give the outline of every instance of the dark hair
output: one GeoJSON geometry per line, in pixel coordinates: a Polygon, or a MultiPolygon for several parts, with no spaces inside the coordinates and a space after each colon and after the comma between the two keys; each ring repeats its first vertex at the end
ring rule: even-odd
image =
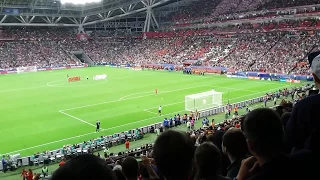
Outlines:
{"type": "Polygon", "coordinates": [[[197,175],[199,179],[211,177],[217,174],[217,173],[221,166],[221,158],[222,158],[220,150],[212,143],[211,142],[207,142],[202,144],[196,149],[195,154],[195,162],[197,166],[197,171],[198,171],[197,175]]]}
{"type": "Polygon", "coordinates": [[[127,179],[132,178],[136,178],[138,177],[139,167],[138,163],[136,159],[130,156],[126,158],[122,163],[122,171],[124,175],[127,179]]]}
{"type": "Polygon", "coordinates": [[[284,112],[286,113],[282,114],[281,118],[281,122],[284,127],[285,127],[291,116],[291,113],[289,112],[284,112]]]}
{"type": "Polygon", "coordinates": [[[194,152],[194,145],[191,140],[189,136],[185,133],[179,131],[169,130],[160,135],[155,142],[154,147],[153,153],[154,159],[159,170],[162,174],[167,180],[172,179],[178,179],[182,180],[184,179],[188,179],[192,169],[192,163],[194,152]]]}
{"type": "Polygon", "coordinates": [[[230,130],[226,131],[222,139],[223,145],[225,148],[226,146],[226,151],[232,156],[238,159],[240,158],[244,158],[248,153],[248,149],[245,135],[244,134],[241,130],[234,128],[232,129],[228,129],[230,130]]]}
{"type": "Polygon", "coordinates": [[[93,180],[115,180],[115,177],[113,172],[107,165],[107,163],[100,158],[94,155],[88,154],[84,154],[86,155],[81,155],[74,158],[70,160],[64,165],[59,168],[54,173],[51,179],[52,180],[71,180],[69,179],[86,180],[90,179],[93,180]]]}
{"type": "Polygon", "coordinates": [[[118,180],[126,180],[125,176],[124,175],[121,170],[115,170],[114,172],[117,179],[118,180]]]}
{"type": "Polygon", "coordinates": [[[147,169],[143,163],[141,161],[139,164],[139,170],[140,174],[143,179],[149,179],[150,177],[147,169]]]}
{"type": "Polygon", "coordinates": [[[254,143],[253,151],[257,154],[263,156],[267,156],[273,153],[278,153],[283,150],[284,140],[284,132],[283,127],[281,123],[279,115],[273,110],[268,108],[259,108],[261,109],[256,109],[246,115],[244,122],[244,132],[248,140],[254,143]]]}
{"type": "Polygon", "coordinates": [[[220,150],[222,150],[221,146],[222,142],[222,138],[224,134],[224,132],[219,130],[218,130],[212,135],[208,136],[207,141],[212,143],[217,146],[220,150]]]}

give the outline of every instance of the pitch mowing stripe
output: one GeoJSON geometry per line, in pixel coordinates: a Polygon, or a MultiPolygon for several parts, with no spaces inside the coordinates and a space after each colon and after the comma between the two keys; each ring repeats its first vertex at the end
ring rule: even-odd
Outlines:
{"type": "MultiPolygon", "coordinates": [[[[2,153],[5,154],[12,154],[17,153],[28,150],[32,149],[49,145],[57,143],[62,142],[73,139],[86,136],[93,134],[96,134],[96,132],[90,132],[92,133],[88,133],[80,135],[67,138],[61,139],[62,140],[53,141],[51,142],[38,145],[27,148],[22,149],[7,153],[2,153]]],[[[100,132],[109,130],[117,128],[122,127],[129,125],[138,123],[154,119],[160,117],[158,116],[154,117],[153,117],[138,121],[133,122],[131,123],[127,123],[122,125],[111,127],[112,128],[102,129],[100,132]]],[[[175,114],[176,113],[180,113],[186,110],[180,110],[182,111],[167,113],[168,114],[164,114],[161,116],[166,116],[175,114]]],[[[228,99],[231,100],[238,99],[244,97],[256,94],[258,93],[254,93],[235,98],[228,99]]],[[[258,92],[261,93],[269,92],[273,90],[278,90],[279,88],[279,87],[277,88],[275,88],[267,90],[263,92],[258,92]]],[[[290,86],[282,86],[281,88],[292,87],[290,86]]]]}
{"type": "Polygon", "coordinates": [[[12,89],[0,90],[0,93],[5,92],[17,91],[24,90],[34,89],[47,87],[49,86],[33,86],[35,87],[22,88],[12,89]]]}

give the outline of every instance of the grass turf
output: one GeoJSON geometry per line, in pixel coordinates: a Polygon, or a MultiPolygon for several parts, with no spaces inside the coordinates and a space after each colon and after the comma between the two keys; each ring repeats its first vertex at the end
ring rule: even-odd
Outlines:
{"type": "Polygon", "coordinates": [[[286,83],[227,78],[219,75],[211,76],[183,75],[182,73],[159,71],[135,71],[127,69],[100,67],[93,68],[74,69],[33,73],[4,75],[0,75],[0,97],[2,101],[0,108],[1,117],[0,122],[0,131],[2,135],[0,139],[1,148],[0,154],[19,153],[23,156],[46,150],[50,150],[59,148],[66,144],[78,143],[93,138],[139,127],[162,121],[164,117],[168,117],[178,113],[184,113],[184,97],[187,95],[207,91],[214,89],[217,91],[224,92],[223,97],[224,101],[236,102],[260,96],[271,91],[290,86],[286,83]],[[66,75],[73,76],[82,76],[82,82],[67,83],[66,75]],[[94,81],[92,77],[99,74],[108,74],[108,80],[94,81]],[[98,118],[104,131],[96,134],[94,124],[98,118]],[[156,115],[159,104],[163,106],[163,117],[156,115]],[[154,94],[155,89],[159,89],[159,95],[154,94]],[[86,80],[87,75],[90,79],[86,80]]]}
{"type": "MultiPolygon", "coordinates": [[[[1,180],[15,180],[20,178],[20,174],[23,168],[28,169],[32,169],[34,173],[41,173],[41,168],[44,166],[40,165],[38,166],[29,166],[20,168],[14,171],[7,171],[7,173],[0,173],[0,176],[1,180]]],[[[144,138],[140,140],[131,142],[130,145],[131,148],[137,148],[142,146],[143,144],[152,143],[156,140],[157,137],[156,134],[146,134],[144,138]]],[[[110,152],[117,153],[125,150],[125,149],[124,145],[118,145],[110,148],[110,152]]],[[[215,118],[216,123],[222,122],[225,118],[224,114],[220,113],[213,116],[210,116],[209,119],[214,118],[215,118]]],[[[53,163],[55,164],[51,164],[48,166],[49,172],[49,174],[52,174],[58,167],[58,163],[53,163]]],[[[259,103],[251,105],[251,109],[259,108],[260,107],[264,107],[264,103],[259,103]]],[[[187,129],[185,124],[182,125],[177,127],[172,128],[174,129],[184,131],[187,129]]],[[[195,122],[195,129],[199,129],[202,125],[201,120],[195,122]]],[[[245,109],[239,109],[239,114],[246,114],[245,109]]],[[[273,106],[273,102],[269,101],[267,104],[267,107],[271,107],[273,106]]],[[[282,102],[279,98],[278,103],[282,102]]],[[[100,154],[104,152],[100,151],[100,154]]]]}

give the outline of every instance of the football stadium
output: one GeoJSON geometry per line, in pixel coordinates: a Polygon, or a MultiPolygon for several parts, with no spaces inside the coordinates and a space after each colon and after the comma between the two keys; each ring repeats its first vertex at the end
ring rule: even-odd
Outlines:
{"type": "Polygon", "coordinates": [[[314,163],[318,162],[319,115],[320,61],[319,29],[320,25],[320,1],[312,0],[148,0],[0,0],[1,11],[0,16],[0,133],[0,180],[25,179],[29,180],[100,179],[116,180],[127,179],[191,180],[210,179],[250,180],[263,179],[317,179],[314,163]]]}

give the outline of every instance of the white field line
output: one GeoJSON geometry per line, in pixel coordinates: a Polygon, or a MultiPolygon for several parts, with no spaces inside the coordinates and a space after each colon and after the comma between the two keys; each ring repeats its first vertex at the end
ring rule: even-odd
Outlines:
{"type": "MultiPolygon", "coordinates": [[[[212,87],[208,85],[204,85],[202,86],[197,86],[181,89],[174,90],[168,91],[163,91],[160,93],[157,94],[163,94],[177,91],[191,89],[199,87],[212,87]]],[[[131,94],[121,97],[119,100],[122,100],[128,97],[129,97],[142,94],[147,94],[151,93],[149,94],[153,95],[155,94],[151,92],[153,91],[145,91],[147,92],[143,92],[131,94]]],[[[227,89],[234,90],[238,90],[250,92],[256,92],[258,91],[253,91],[244,89],[234,88],[223,87],[219,87],[217,88],[227,89]]]]}
{"type": "MultiPolygon", "coordinates": [[[[192,89],[200,87],[210,87],[207,85],[202,85],[200,86],[196,86],[185,88],[172,90],[164,91],[160,93],[157,94],[164,94],[174,92],[185,90],[192,89]]],[[[134,96],[136,95],[143,94],[151,93],[151,94],[146,96],[155,95],[154,91],[153,94],[152,91],[147,91],[149,92],[143,92],[132,94],[127,95],[120,98],[118,101],[124,100],[128,100],[132,98],[125,99],[128,97],[134,96]]],[[[137,97],[138,97],[140,96],[135,96],[137,97]]]]}
{"type": "Polygon", "coordinates": [[[149,94],[146,96],[150,96],[155,94],[151,92],[153,91],[145,91],[147,92],[143,92],[131,94],[124,96],[120,98],[118,98],[120,99],[115,101],[120,101],[125,99],[125,98],[137,95],[145,94],[149,94]]]}
{"type": "MultiPolygon", "coordinates": [[[[62,142],[73,139],[86,136],[93,134],[96,134],[96,132],[90,132],[92,133],[88,133],[80,135],[67,138],[66,138],[59,140],[34,146],[22,149],[7,153],[1,153],[4,154],[13,154],[28,150],[32,149],[49,145],[57,143],[62,142]]],[[[138,123],[154,119],[159,117],[160,116],[156,116],[154,117],[148,118],[146,119],[133,122],[117,126],[116,126],[109,128],[102,129],[101,131],[105,131],[117,128],[122,127],[129,125],[138,123]]],[[[164,114],[161,116],[173,115],[177,113],[182,113],[180,112],[185,110],[181,110],[181,111],[164,114]]],[[[280,89],[278,88],[274,88],[276,89],[270,89],[263,92],[271,92],[269,91],[280,89]]],[[[241,97],[236,97],[238,98],[231,98],[233,99],[237,99],[241,97]]],[[[284,87],[286,86],[282,87],[281,88],[286,88],[284,87]]],[[[252,95],[254,94],[249,94],[252,95]]],[[[248,96],[247,94],[246,96],[248,96]]]]}
{"type": "MultiPolygon", "coordinates": [[[[37,86],[24,88],[10,89],[0,90],[0,93],[5,92],[16,91],[32,89],[41,88],[51,86],[49,85],[44,86],[46,85],[42,86],[37,86]]],[[[279,83],[275,83],[266,81],[251,81],[253,82],[263,84],[277,84],[279,83]]],[[[173,75],[180,76],[188,77],[188,75],[172,73],[173,75]]],[[[212,79],[212,77],[200,76],[191,76],[194,77],[205,78],[210,79],[208,78],[212,79]]],[[[130,76],[124,76],[126,77],[118,78],[112,78],[118,80],[120,79],[123,79],[128,77],[132,77],[130,76]]],[[[240,79],[237,79],[229,78],[228,81],[236,81],[240,79]]],[[[154,74],[158,72],[149,72],[144,74],[147,74],[145,75],[150,74],[154,74]]],[[[57,82],[58,81],[54,81],[47,83],[48,84],[53,82],[57,82]]],[[[64,74],[67,72],[61,72],[62,73],[60,74],[64,74]]],[[[87,70],[83,70],[81,71],[85,71],[87,70]]],[[[57,73],[61,73],[59,72],[57,72],[57,73]]],[[[288,87],[290,87],[289,85],[288,87]]]]}
{"type": "MultiPolygon", "coordinates": [[[[139,98],[151,96],[156,94],[153,93],[151,94],[139,96],[135,96],[133,95],[135,94],[131,94],[130,96],[134,96],[135,97],[130,98],[122,99],[121,98],[117,100],[109,101],[102,102],[89,105],[86,105],[72,108],[61,110],[59,111],[63,111],[62,112],[71,110],[80,109],[82,108],[95,106],[104,104],[108,104],[121,101],[126,100],[136,99],[139,98]]],[[[162,93],[158,93],[161,94],[173,92],[184,90],[191,89],[199,87],[210,87],[207,85],[204,85],[200,86],[196,86],[188,88],[177,89],[169,91],[165,91],[162,93]]],[[[142,94],[141,92],[140,94],[142,94]]]]}
{"type": "MultiPolygon", "coordinates": [[[[117,100],[109,101],[102,102],[93,104],[76,107],[67,109],[59,110],[63,112],[65,112],[66,111],[78,109],[95,106],[99,105],[112,103],[121,101],[126,100],[136,99],[139,98],[151,96],[156,95],[151,91],[150,91],[151,93],[149,94],[146,93],[149,93],[149,91],[147,92],[143,92],[132,94],[131,94],[124,96],[117,100]],[[139,96],[135,96],[136,95],[141,95],[139,94],[148,94],[145,95],[139,96]],[[130,96],[134,96],[133,98],[130,96]],[[129,97],[130,97],[132,98],[126,98],[129,97]]],[[[201,87],[213,87],[210,85],[202,85],[200,86],[195,86],[187,88],[178,89],[166,91],[161,92],[163,93],[157,93],[160,94],[164,94],[174,92],[191,89],[201,87]]],[[[252,92],[256,92],[258,91],[254,91],[243,89],[232,88],[224,87],[217,87],[219,88],[230,89],[234,90],[238,90],[252,92]]]]}
{"type": "MultiPolygon", "coordinates": [[[[254,91],[250,91],[246,90],[237,89],[238,91],[242,91],[255,92],[253,93],[242,96],[236,97],[238,98],[232,98],[228,100],[232,100],[240,98],[245,97],[256,94],[261,93],[263,92],[254,91]]],[[[185,101],[179,101],[181,102],[177,102],[163,105],[161,106],[164,107],[178,104],[185,103],[185,101]]],[[[159,108],[157,107],[151,107],[153,108],[149,108],[142,110],[148,112],[149,110],[159,108]]],[[[222,101],[224,102],[227,100],[222,101]]]]}
{"type": "MultiPolygon", "coordinates": [[[[93,84],[81,84],[76,86],[70,86],[70,85],[68,86],[68,83],[55,84],[51,85],[53,84],[49,84],[54,82],[47,83],[47,86],[50,87],[65,88],[80,87],[84,87],[97,85],[104,84],[108,82],[108,80],[102,80],[101,82],[93,84]]],[[[80,81],[76,82],[72,82],[72,84],[71,85],[74,84],[78,84],[83,82],[84,81],[80,81]]]]}
{"type": "Polygon", "coordinates": [[[234,88],[224,87],[217,87],[219,88],[232,90],[243,91],[250,92],[254,93],[255,92],[259,92],[257,91],[253,91],[245,89],[234,88]]]}
{"type": "Polygon", "coordinates": [[[22,90],[34,89],[39,88],[46,87],[48,86],[33,86],[35,87],[22,88],[12,89],[0,90],[0,93],[5,92],[17,91],[22,90]]]}
{"type": "Polygon", "coordinates": [[[153,114],[158,115],[158,113],[147,110],[143,110],[143,111],[153,114]]]}
{"type": "MultiPolygon", "coordinates": [[[[53,86],[49,84],[60,81],[64,81],[63,80],[59,80],[57,81],[48,82],[46,85],[40,86],[36,86],[23,88],[9,89],[0,90],[0,93],[5,92],[17,91],[24,90],[33,89],[42,88],[50,86],[52,87],[53,86]]],[[[111,78],[115,80],[125,79],[129,77],[133,77],[131,76],[123,76],[125,77],[117,78],[111,78]]],[[[58,72],[61,73],[67,74],[66,72],[58,72]]],[[[81,71],[85,71],[87,70],[83,70],[81,71]]],[[[52,73],[50,74],[55,74],[53,73],[52,73]]],[[[149,73],[147,74],[152,74],[150,73],[149,73]]],[[[95,85],[94,83],[93,85],[95,85]]]]}
{"type": "MultiPolygon", "coordinates": [[[[75,116],[71,115],[67,113],[64,112],[72,109],[76,109],[85,108],[83,107],[75,107],[77,108],[73,108],[65,110],[59,110],[59,112],[72,118],[87,124],[91,126],[96,126],[86,121],[75,116]]],[[[148,95],[140,96],[136,96],[132,98],[125,99],[121,99],[121,98],[118,100],[105,102],[91,105],[84,106],[86,107],[89,107],[103,104],[107,104],[115,102],[118,102],[123,100],[134,99],[144,97],[146,97],[151,95],[155,95],[154,94],[150,94],[148,95]]],[[[207,87],[207,85],[202,85],[204,86],[198,86],[186,88],[173,90],[171,91],[165,91],[162,93],[161,94],[172,92],[183,90],[195,88],[200,87],[207,87]]],[[[150,111],[149,111],[149,113],[156,114],[158,114],[150,111]]],[[[143,94],[141,93],[136,93],[137,95],[139,94],[143,94]]],[[[133,96],[133,94],[129,95],[132,96],[133,96]]],[[[130,96],[126,96],[124,97],[128,97],[130,96]]]]}
{"type": "Polygon", "coordinates": [[[86,121],[79,118],[71,115],[67,113],[60,111],[59,112],[65,115],[75,119],[82,122],[94,127],[95,127],[95,125],[86,121]]]}
{"type": "MultiPolygon", "coordinates": [[[[252,91],[256,93],[246,94],[248,95],[239,96],[235,98],[230,98],[229,100],[234,100],[249,96],[257,94],[261,94],[260,93],[263,95],[260,96],[264,95],[262,93],[267,93],[273,90],[277,90],[280,88],[273,88],[275,89],[271,89],[264,91],[260,92],[254,91],[252,91]]],[[[180,101],[182,102],[178,102],[167,104],[161,106],[164,107],[165,107],[178,104],[185,103],[185,101],[180,101]]],[[[152,113],[157,114],[159,113],[156,113],[149,110],[156,109],[159,107],[151,107],[153,108],[148,108],[143,110],[143,111],[152,113]]],[[[225,97],[225,100],[223,100],[224,103],[228,102],[228,98],[227,100],[225,97]]],[[[243,91],[244,90],[238,89],[239,91],[243,91]]],[[[284,88],[283,86],[282,88],[284,88]]]]}

